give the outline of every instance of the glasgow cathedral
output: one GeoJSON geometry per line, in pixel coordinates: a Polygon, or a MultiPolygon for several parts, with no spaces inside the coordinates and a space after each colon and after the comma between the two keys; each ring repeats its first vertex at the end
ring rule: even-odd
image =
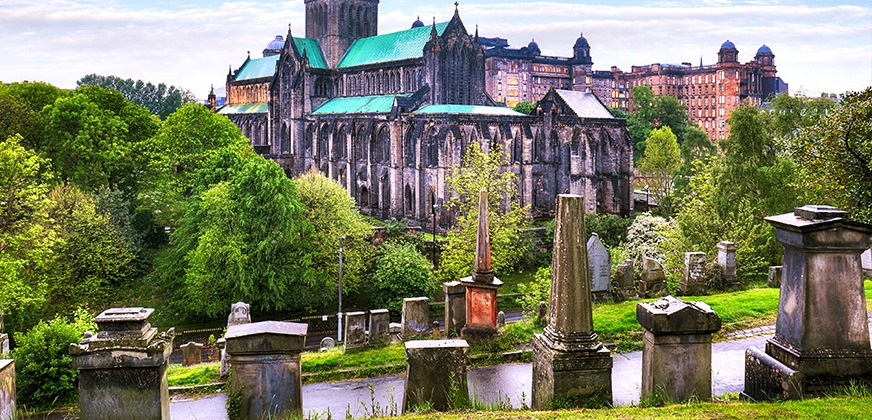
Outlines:
{"type": "MultiPolygon", "coordinates": [[[[450,195],[445,179],[452,168],[459,166],[468,144],[479,141],[485,151],[499,142],[509,161],[503,170],[515,172],[521,205],[529,205],[535,216],[552,215],[557,193],[583,194],[588,212],[628,215],[632,210],[632,147],[625,120],[615,118],[593,93],[551,88],[538,102],[532,115],[521,114],[494,101],[486,90],[485,47],[477,29],[470,35],[456,7],[450,21],[425,24],[419,18],[407,30],[377,35],[378,0],[305,0],[306,21],[304,38],[294,36],[289,28],[286,37],[277,36],[263,51],[263,57],[247,59],[227,76],[227,103],[217,111],[238,125],[259,153],[277,162],[292,176],[314,168],[343,184],[356,200],[362,212],[381,219],[396,217],[424,224],[450,195]]],[[[440,217],[440,226],[446,227],[450,217],[440,217]]],[[[589,68],[589,56],[578,63],[589,68]]]]}

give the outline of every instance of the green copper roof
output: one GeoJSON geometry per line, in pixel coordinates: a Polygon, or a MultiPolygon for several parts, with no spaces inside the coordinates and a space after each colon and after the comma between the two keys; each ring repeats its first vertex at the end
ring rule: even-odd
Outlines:
{"type": "MultiPolygon", "coordinates": [[[[423,56],[423,48],[430,38],[431,24],[426,26],[355,40],[343,57],[337,67],[340,68],[396,61],[408,59],[419,58],[423,56]]],[[[437,34],[441,36],[449,22],[436,23],[437,34]]]]}
{"type": "Polygon", "coordinates": [[[309,65],[311,68],[326,69],[328,66],[324,57],[318,41],[314,39],[293,37],[293,39],[297,49],[301,55],[305,53],[309,60],[309,65]]]}
{"type": "Polygon", "coordinates": [[[274,56],[252,59],[249,60],[240,68],[235,77],[236,81],[255,79],[266,77],[271,77],[275,74],[276,63],[279,58],[279,54],[274,56]]]}
{"type": "Polygon", "coordinates": [[[329,100],[321,105],[311,113],[315,114],[344,114],[367,113],[386,113],[391,112],[396,96],[408,96],[406,95],[386,95],[382,96],[364,96],[337,98],[329,100]]]}
{"type": "Polygon", "coordinates": [[[430,105],[415,111],[414,114],[468,114],[481,115],[504,116],[526,116],[525,114],[517,112],[509,108],[503,107],[485,106],[463,105],[441,104],[443,105],[430,105]]]}
{"type": "Polygon", "coordinates": [[[226,105],[221,107],[217,112],[220,114],[243,114],[266,113],[268,110],[268,103],[251,103],[249,104],[240,104],[226,105]]]}

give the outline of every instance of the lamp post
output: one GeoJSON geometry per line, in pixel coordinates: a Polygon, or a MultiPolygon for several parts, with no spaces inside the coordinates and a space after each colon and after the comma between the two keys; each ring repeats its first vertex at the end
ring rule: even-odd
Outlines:
{"type": "Polygon", "coordinates": [[[342,288],[343,266],[343,246],[345,237],[341,234],[339,245],[339,261],[338,294],[338,322],[337,341],[340,342],[342,341],[342,315],[343,317],[342,308],[342,288]]]}
{"type": "Polygon", "coordinates": [[[433,228],[433,238],[431,250],[431,259],[435,268],[436,264],[436,215],[439,208],[439,205],[434,202],[432,206],[433,228]]]}

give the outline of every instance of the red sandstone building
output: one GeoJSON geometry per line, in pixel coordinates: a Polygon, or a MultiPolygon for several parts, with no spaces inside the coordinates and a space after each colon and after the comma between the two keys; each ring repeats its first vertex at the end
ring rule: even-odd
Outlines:
{"type": "Polygon", "coordinates": [[[521,101],[535,102],[542,98],[550,87],[592,92],[607,106],[628,111],[632,103],[632,87],[649,84],[656,96],[669,95],[676,97],[686,106],[689,119],[695,122],[714,140],[724,139],[728,131],[726,124],[730,112],[741,104],[761,105],[767,98],[788,90],[788,85],[778,77],[772,50],[765,45],[761,46],[752,60],[746,63],[739,63],[737,47],[728,40],[720,46],[717,64],[693,66],[686,62],[678,65],[657,63],[641,66],[633,66],[629,72],[624,72],[613,66],[607,71],[591,71],[590,43],[581,35],[574,45],[572,58],[542,56],[535,41],[519,49],[510,49],[506,40],[498,38],[484,38],[485,42],[486,89],[492,98],[511,107],[521,101]]]}

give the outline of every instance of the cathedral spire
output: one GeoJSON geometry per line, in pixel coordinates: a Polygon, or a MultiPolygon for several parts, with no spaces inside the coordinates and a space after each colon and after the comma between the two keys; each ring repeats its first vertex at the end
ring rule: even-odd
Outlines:
{"type": "Polygon", "coordinates": [[[476,24],[476,26],[474,38],[474,42],[476,46],[480,45],[480,40],[479,35],[478,24],[476,24]]]}
{"type": "Polygon", "coordinates": [[[458,11],[459,5],[459,3],[457,1],[454,3],[455,7],[455,16],[458,16],[459,14],[459,9],[458,11]]]}

